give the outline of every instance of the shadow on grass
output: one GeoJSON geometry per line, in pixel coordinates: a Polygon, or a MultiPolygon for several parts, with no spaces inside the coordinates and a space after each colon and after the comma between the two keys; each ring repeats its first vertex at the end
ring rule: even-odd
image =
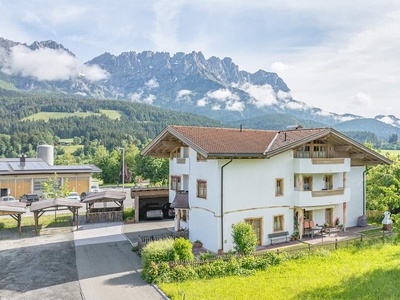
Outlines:
{"type": "Polygon", "coordinates": [[[338,284],[320,288],[314,288],[296,295],[296,299],[386,299],[400,299],[400,289],[397,283],[400,281],[400,272],[396,266],[388,270],[379,269],[369,273],[358,276],[354,276],[348,279],[344,280],[338,284]]]}

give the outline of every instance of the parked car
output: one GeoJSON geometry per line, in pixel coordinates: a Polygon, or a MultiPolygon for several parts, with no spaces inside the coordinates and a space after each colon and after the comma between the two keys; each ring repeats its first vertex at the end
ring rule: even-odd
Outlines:
{"type": "Polygon", "coordinates": [[[69,200],[80,202],[81,200],[81,198],[77,192],[70,192],[66,198],[69,200]]]}
{"type": "Polygon", "coordinates": [[[3,196],[2,198],[1,196],[1,201],[14,202],[18,202],[18,200],[17,200],[12,196],[3,196]]]}
{"type": "Polygon", "coordinates": [[[168,202],[162,206],[162,210],[163,210],[164,217],[169,218],[174,218],[175,216],[175,210],[169,206],[171,206],[171,203],[168,202]]]}
{"type": "Polygon", "coordinates": [[[95,192],[82,192],[80,196],[81,201],[82,201],[88,196],[94,193],[95,192]]]}
{"type": "Polygon", "coordinates": [[[23,194],[19,199],[20,202],[25,203],[29,206],[30,205],[34,202],[39,201],[39,197],[38,194],[23,194]]]}
{"type": "Polygon", "coordinates": [[[145,219],[163,219],[164,215],[162,208],[158,203],[148,203],[143,206],[142,210],[144,214],[145,219]]]}

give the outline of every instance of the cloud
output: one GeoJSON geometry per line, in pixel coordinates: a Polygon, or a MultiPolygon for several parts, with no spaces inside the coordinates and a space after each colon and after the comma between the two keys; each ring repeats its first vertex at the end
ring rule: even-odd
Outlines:
{"type": "Polygon", "coordinates": [[[197,101],[197,106],[202,107],[206,106],[208,103],[207,99],[206,98],[202,98],[197,101]]]}
{"type": "Polygon", "coordinates": [[[292,68],[292,66],[279,61],[271,64],[271,71],[280,74],[284,73],[290,69],[292,68]]]}
{"type": "Polygon", "coordinates": [[[307,108],[307,107],[304,103],[295,101],[291,101],[279,106],[282,108],[286,108],[296,110],[303,110],[307,108]]]}
{"type": "Polygon", "coordinates": [[[40,81],[70,80],[82,76],[91,81],[97,81],[108,77],[108,73],[96,65],[85,65],[81,63],[67,52],[61,49],[56,50],[47,48],[41,48],[34,50],[22,45],[18,45],[11,48],[10,54],[8,55],[4,65],[2,66],[1,71],[8,75],[20,75],[24,77],[32,77],[40,81]]]}
{"type": "Polygon", "coordinates": [[[273,89],[270,85],[266,84],[261,86],[257,85],[253,85],[249,83],[245,83],[239,88],[246,92],[252,96],[250,103],[254,104],[256,107],[260,108],[265,106],[269,106],[278,103],[276,97],[276,95],[273,89]]]}
{"type": "Polygon", "coordinates": [[[352,101],[346,105],[349,109],[353,108],[362,107],[364,106],[369,107],[373,102],[373,100],[371,96],[362,92],[358,92],[357,94],[350,97],[348,98],[352,101]]]}
{"type": "Polygon", "coordinates": [[[193,92],[189,90],[179,90],[177,94],[176,101],[185,101],[189,102],[191,101],[191,97],[189,96],[193,95],[193,92]]]}
{"type": "Polygon", "coordinates": [[[158,88],[159,86],[157,79],[154,76],[153,78],[146,82],[145,83],[146,86],[150,89],[158,88]]]}
{"type": "Polygon", "coordinates": [[[216,101],[220,102],[225,103],[225,108],[226,110],[235,111],[243,111],[245,107],[244,103],[240,101],[240,97],[230,91],[231,90],[225,89],[220,89],[212,92],[208,92],[206,95],[207,98],[216,100],[216,101]]]}
{"type": "Polygon", "coordinates": [[[142,103],[144,104],[153,105],[154,100],[156,100],[156,96],[152,94],[150,94],[147,96],[143,97],[143,92],[139,92],[141,93],[133,93],[128,95],[128,96],[132,102],[142,103]]]}
{"type": "Polygon", "coordinates": [[[281,100],[290,100],[292,97],[290,92],[284,92],[280,90],[276,93],[277,98],[281,100]]]}
{"type": "Polygon", "coordinates": [[[215,105],[211,107],[211,109],[217,111],[217,110],[221,110],[221,106],[218,104],[219,105],[215,105]]]}

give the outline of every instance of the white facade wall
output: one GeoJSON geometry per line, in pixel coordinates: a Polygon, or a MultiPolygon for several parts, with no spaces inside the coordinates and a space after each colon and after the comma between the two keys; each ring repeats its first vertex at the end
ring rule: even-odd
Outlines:
{"type": "MultiPolygon", "coordinates": [[[[283,215],[284,221],[283,230],[293,233],[293,209],[296,203],[296,194],[294,184],[295,165],[292,150],[268,159],[235,159],[224,167],[224,191],[223,195],[224,207],[224,236],[222,242],[221,235],[221,167],[230,161],[227,159],[209,159],[205,161],[197,161],[197,153],[192,149],[186,152],[186,167],[178,166],[176,159],[170,160],[170,175],[181,175],[181,188],[189,191],[189,202],[190,210],[188,223],[190,227],[189,233],[191,242],[197,239],[201,240],[205,248],[215,252],[223,246],[224,252],[233,248],[232,235],[232,225],[247,219],[261,219],[261,244],[269,244],[267,235],[273,232],[273,218],[277,215],[283,215]],[[207,180],[207,199],[197,198],[197,180],[207,180]],[[276,179],[283,179],[283,196],[276,196],[276,179]],[[178,173],[186,172],[190,175],[178,173]]],[[[346,172],[346,182],[351,197],[347,204],[347,227],[356,226],[358,218],[362,213],[362,173],[365,167],[353,167],[350,172],[346,172]]],[[[308,174],[313,176],[313,190],[322,190],[324,186],[324,175],[333,174],[333,189],[339,189],[343,187],[343,172],[333,173],[325,173],[308,174]]],[[[312,212],[315,224],[323,224],[325,220],[325,209],[317,209],[312,212]]],[[[339,216],[341,225],[343,221],[343,203],[335,203],[333,211],[333,220],[339,216]]],[[[320,203],[313,203],[312,205],[329,204],[323,202],[327,197],[314,197],[316,199],[320,198],[320,203]]],[[[175,191],[170,191],[170,199],[173,200],[175,196],[175,191]]]]}
{"type": "Polygon", "coordinates": [[[359,167],[352,167],[351,172],[347,173],[346,180],[347,186],[351,187],[351,195],[350,199],[352,200],[347,203],[347,227],[358,226],[358,217],[363,216],[363,173],[365,169],[364,165],[359,167]]]}

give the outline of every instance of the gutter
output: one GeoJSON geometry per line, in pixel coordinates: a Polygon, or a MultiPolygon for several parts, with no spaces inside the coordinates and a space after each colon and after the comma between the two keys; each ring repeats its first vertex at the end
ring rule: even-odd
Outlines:
{"type": "Polygon", "coordinates": [[[223,205],[224,201],[223,190],[223,186],[224,180],[223,182],[224,176],[223,178],[224,167],[231,163],[233,160],[232,156],[229,161],[221,167],[221,248],[223,252],[224,236],[223,232],[224,230],[224,212],[223,205]]]}

